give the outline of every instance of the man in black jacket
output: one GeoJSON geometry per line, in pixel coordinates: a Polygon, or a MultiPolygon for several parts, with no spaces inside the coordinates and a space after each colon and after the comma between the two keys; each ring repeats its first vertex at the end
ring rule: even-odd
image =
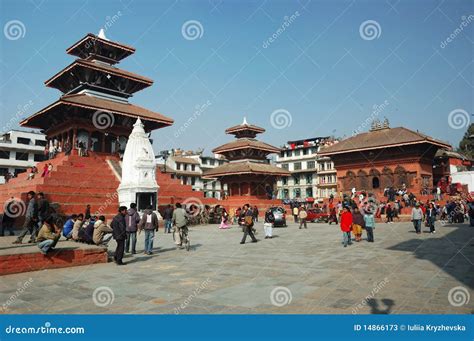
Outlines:
{"type": "Polygon", "coordinates": [[[111,226],[113,230],[113,237],[116,241],[117,245],[115,252],[114,259],[117,265],[126,265],[122,261],[124,253],[125,248],[126,234],[126,224],[125,217],[127,214],[127,207],[121,206],[119,209],[119,213],[114,217],[112,221],[111,226]]]}

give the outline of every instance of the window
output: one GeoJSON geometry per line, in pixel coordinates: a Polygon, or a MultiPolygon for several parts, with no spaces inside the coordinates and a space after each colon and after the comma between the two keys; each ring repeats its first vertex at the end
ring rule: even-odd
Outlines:
{"type": "Polygon", "coordinates": [[[308,153],[308,149],[303,149],[303,155],[307,155],[308,153]]]}
{"type": "Polygon", "coordinates": [[[308,161],[307,164],[307,169],[314,169],[315,167],[315,161],[308,161]]]}
{"type": "Polygon", "coordinates": [[[15,169],[14,173],[16,177],[19,173],[20,174],[26,172],[26,169],[15,169]]]}
{"type": "Polygon", "coordinates": [[[301,169],[302,165],[301,162],[295,162],[294,165],[294,170],[301,170],[302,168],[301,169]]]}
{"type": "Polygon", "coordinates": [[[179,170],[181,169],[181,164],[180,163],[176,163],[176,169],[179,170]]]}
{"type": "Polygon", "coordinates": [[[8,172],[8,168],[0,168],[0,176],[3,176],[7,174],[8,172]]]}
{"type": "Polygon", "coordinates": [[[195,171],[195,165],[191,165],[191,171],[195,171]]]}
{"type": "Polygon", "coordinates": [[[313,178],[312,174],[307,174],[306,177],[306,183],[308,184],[312,184],[313,180],[313,178]]]}
{"type": "Polygon", "coordinates": [[[28,153],[23,153],[17,152],[16,155],[16,160],[24,161],[28,161],[28,153]]]}
{"type": "Polygon", "coordinates": [[[0,159],[9,159],[10,157],[10,153],[11,152],[7,151],[0,150],[0,159]]]}
{"type": "Polygon", "coordinates": [[[300,156],[301,154],[301,150],[294,150],[294,156],[300,156]]]}
{"type": "Polygon", "coordinates": [[[318,166],[320,166],[319,169],[320,171],[324,171],[325,169],[325,165],[326,164],[322,163],[318,166]]]}
{"type": "Polygon", "coordinates": [[[43,140],[35,140],[35,146],[41,146],[45,147],[47,145],[47,141],[43,140]]]}
{"type": "Polygon", "coordinates": [[[191,177],[191,185],[195,185],[196,181],[196,178],[195,177],[191,177]]]}
{"type": "Polygon", "coordinates": [[[299,185],[300,179],[299,175],[294,175],[293,177],[294,183],[295,185],[299,185]]]}
{"type": "Polygon", "coordinates": [[[282,168],[288,170],[289,170],[289,164],[285,163],[286,164],[282,164],[282,168]]]}
{"type": "Polygon", "coordinates": [[[283,185],[287,185],[288,182],[288,178],[286,177],[282,177],[282,183],[283,185]]]}
{"type": "Polygon", "coordinates": [[[18,144],[22,144],[29,145],[31,141],[31,140],[27,138],[23,138],[19,137],[17,138],[17,142],[18,144]]]}
{"type": "Polygon", "coordinates": [[[210,161],[210,165],[213,166],[215,165],[215,160],[211,159],[210,161]]]}
{"type": "Polygon", "coordinates": [[[280,153],[280,157],[284,157],[285,155],[285,151],[281,151],[280,153]]]}
{"type": "Polygon", "coordinates": [[[301,196],[301,192],[300,188],[295,188],[294,191],[294,197],[296,198],[300,198],[301,196]]]}
{"type": "Polygon", "coordinates": [[[45,157],[43,154],[34,154],[34,161],[36,162],[40,162],[45,161],[46,158],[45,157]]]}

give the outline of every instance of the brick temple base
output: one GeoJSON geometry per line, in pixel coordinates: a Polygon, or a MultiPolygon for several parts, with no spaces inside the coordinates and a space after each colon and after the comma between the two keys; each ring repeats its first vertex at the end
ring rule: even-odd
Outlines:
{"type": "Polygon", "coordinates": [[[0,237],[0,276],[10,274],[48,269],[79,266],[100,263],[105,263],[108,261],[107,248],[66,241],[61,241],[57,244],[56,248],[47,255],[43,255],[35,244],[30,244],[12,245],[11,243],[16,237],[0,237]]]}

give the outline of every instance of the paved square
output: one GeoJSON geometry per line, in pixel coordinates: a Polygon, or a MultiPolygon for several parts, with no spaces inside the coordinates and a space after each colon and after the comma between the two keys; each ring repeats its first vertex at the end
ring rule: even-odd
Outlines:
{"type": "MultiPolygon", "coordinates": [[[[410,223],[378,224],[375,230],[375,243],[361,242],[345,248],[341,244],[341,234],[338,226],[310,223],[307,230],[300,230],[293,223],[287,228],[274,228],[274,239],[264,240],[262,223],[257,224],[259,242],[240,245],[241,229],[234,227],[229,230],[220,230],[214,225],[192,227],[190,232],[193,248],[190,252],[175,249],[171,235],[160,230],[155,239],[155,252],[153,256],[138,255],[125,257],[128,266],[118,267],[113,263],[33,272],[0,277],[0,303],[6,313],[135,313],[142,314],[205,313],[220,314],[239,313],[301,313],[308,314],[329,313],[340,314],[363,313],[474,313],[474,228],[467,225],[442,225],[437,222],[437,234],[422,233],[416,236],[410,223]]],[[[139,238],[138,250],[143,250],[143,233],[139,238]]]]}

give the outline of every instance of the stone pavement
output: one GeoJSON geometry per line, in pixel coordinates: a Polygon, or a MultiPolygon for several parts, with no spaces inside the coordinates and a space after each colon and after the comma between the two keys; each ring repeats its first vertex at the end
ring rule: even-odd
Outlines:
{"type": "MultiPolygon", "coordinates": [[[[416,236],[410,223],[378,224],[375,230],[375,244],[362,241],[343,249],[339,227],[334,225],[310,223],[307,230],[300,230],[292,223],[286,228],[274,228],[274,239],[263,240],[263,225],[258,223],[258,243],[239,244],[242,233],[238,227],[227,230],[219,230],[216,225],[193,227],[190,232],[193,247],[191,251],[176,250],[171,235],[160,230],[155,239],[155,253],[152,257],[141,254],[125,257],[126,266],[118,267],[113,263],[31,272],[0,277],[0,312],[13,313],[102,313],[175,314],[210,313],[215,314],[298,313],[309,314],[332,313],[336,314],[397,313],[474,313],[474,229],[466,224],[443,226],[437,221],[437,234],[424,233],[416,236]]],[[[138,250],[143,250],[143,233],[139,238],[138,250]]]]}

